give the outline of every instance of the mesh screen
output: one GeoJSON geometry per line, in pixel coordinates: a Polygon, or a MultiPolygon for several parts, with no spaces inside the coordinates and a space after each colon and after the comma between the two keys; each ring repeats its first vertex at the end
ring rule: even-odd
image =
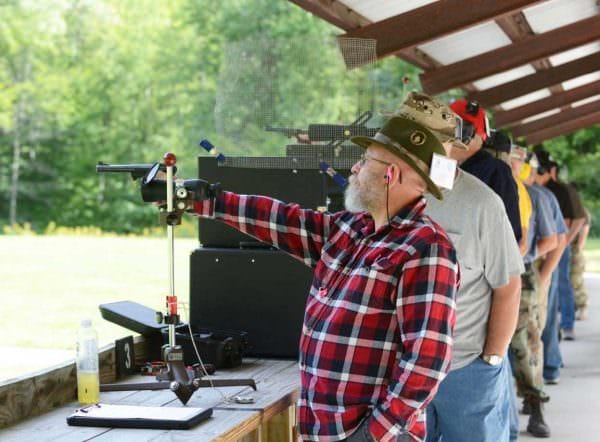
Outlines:
{"type": "Polygon", "coordinates": [[[220,140],[220,150],[228,158],[222,165],[233,164],[237,167],[318,168],[320,161],[326,161],[334,167],[350,168],[363,151],[350,143],[349,138],[354,135],[372,135],[375,131],[371,111],[374,107],[376,84],[372,72],[376,62],[375,40],[335,38],[324,39],[269,40],[231,43],[226,48],[222,70],[220,74],[215,111],[215,124],[220,140]]]}

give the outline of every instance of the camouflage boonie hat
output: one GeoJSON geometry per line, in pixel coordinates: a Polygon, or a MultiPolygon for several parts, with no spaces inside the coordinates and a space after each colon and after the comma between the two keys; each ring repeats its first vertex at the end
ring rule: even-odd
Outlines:
{"type": "Polygon", "coordinates": [[[426,94],[413,91],[407,97],[395,114],[412,120],[427,127],[438,139],[441,143],[450,142],[458,148],[466,150],[469,148],[456,137],[457,116],[448,105],[426,94]]]}

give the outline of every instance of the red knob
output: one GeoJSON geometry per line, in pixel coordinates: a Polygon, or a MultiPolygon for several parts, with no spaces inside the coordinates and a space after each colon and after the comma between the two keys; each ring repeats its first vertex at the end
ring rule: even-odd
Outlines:
{"type": "Polygon", "coordinates": [[[168,166],[174,166],[176,163],[176,158],[175,154],[168,152],[164,154],[163,159],[165,165],[168,166]]]}

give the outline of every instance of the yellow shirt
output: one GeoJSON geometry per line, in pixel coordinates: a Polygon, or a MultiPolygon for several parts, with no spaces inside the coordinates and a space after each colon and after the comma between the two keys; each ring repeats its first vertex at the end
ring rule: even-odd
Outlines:
{"type": "Polygon", "coordinates": [[[532,204],[531,199],[525,186],[519,177],[515,177],[515,181],[518,189],[519,207],[521,224],[525,229],[529,229],[530,220],[532,213],[532,204]]]}

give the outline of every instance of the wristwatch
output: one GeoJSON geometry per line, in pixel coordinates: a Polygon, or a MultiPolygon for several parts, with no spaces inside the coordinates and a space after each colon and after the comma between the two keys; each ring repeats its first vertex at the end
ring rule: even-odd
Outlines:
{"type": "Polygon", "coordinates": [[[500,365],[503,361],[503,357],[495,354],[491,354],[487,355],[482,355],[481,358],[483,361],[492,366],[496,366],[500,365]]]}

